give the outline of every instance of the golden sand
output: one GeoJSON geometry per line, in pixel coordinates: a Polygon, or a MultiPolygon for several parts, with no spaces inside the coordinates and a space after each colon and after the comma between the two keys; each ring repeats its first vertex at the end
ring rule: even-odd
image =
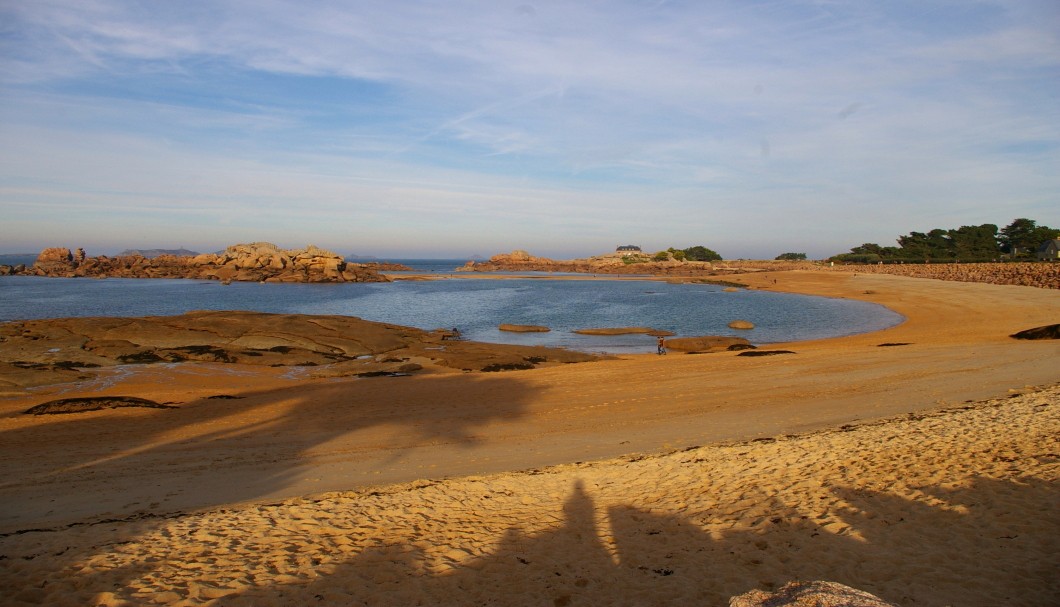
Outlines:
{"type": "Polygon", "coordinates": [[[734,354],[642,356],[503,374],[451,374],[363,380],[311,380],[272,369],[224,369],[210,365],[147,368],[83,385],[46,387],[31,396],[0,400],[0,594],[9,604],[132,605],[451,605],[724,605],[731,595],[796,579],[832,579],[903,605],[1053,605],[1060,594],[1060,396],[1057,342],[1022,342],[1007,337],[1017,331],[1058,321],[1060,293],[1041,289],[822,272],[777,272],[745,277],[758,287],[882,302],[909,320],[885,332],[780,346],[794,355],[748,359],[734,354]],[[51,398],[104,393],[137,396],[175,404],[179,409],[99,411],[68,416],[27,417],[18,412],[51,398]]]}

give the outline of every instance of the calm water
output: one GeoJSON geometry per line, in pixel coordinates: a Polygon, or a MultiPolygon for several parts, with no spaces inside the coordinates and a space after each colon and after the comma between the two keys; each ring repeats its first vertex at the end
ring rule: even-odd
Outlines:
{"type": "MultiPolygon", "coordinates": [[[[577,328],[639,326],[670,330],[681,336],[712,335],[738,335],[758,344],[839,336],[883,329],[899,323],[903,317],[880,306],[862,302],[757,291],[724,292],[721,287],[644,281],[592,281],[535,279],[406,281],[363,284],[281,284],[235,283],[226,286],[212,280],[74,279],[0,276],[0,321],[77,316],[121,316],[172,315],[194,310],[253,310],[267,312],[347,315],[426,329],[457,327],[468,339],[491,342],[557,346],[596,352],[648,352],[654,350],[654,338],[642,335],[610,336],[581,336],[569,332],[577,328]],[[551,333],[525,334],[503,333],[496,328],[501,323],[547,325],[551,333]],[[751,331],[737,331],[726,326],[733,319],[747,319],[757,326],[751,331]]],[[[447,265],[437,272],[449,273],[455,266],[447,265]]]]}

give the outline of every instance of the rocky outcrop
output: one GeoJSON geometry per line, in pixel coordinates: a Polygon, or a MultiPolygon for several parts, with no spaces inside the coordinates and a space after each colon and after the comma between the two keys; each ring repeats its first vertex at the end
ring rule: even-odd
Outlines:
{"type": "Polygon", "coordinates": [[[378,272],[387,271],[412,271],[412,269],[406,265],[392,262],[358,262],[362,265],[378,272]]]}
{"type": "Polygon", "coordinates": [[[311,245],[304,249],[283,250],[271,243],[234,244],[219,254],[203,254],[192,256],[161,255],[151,258],[140,255],[87,257],[82,248],[73,253],[67,248],[51,248],[43,250],[32,267],[25,269],[22,274],[63,277],[175,278],[209,279],[225,281],[286,282],[388,282],[387,278],[366,265],[345,262],[340,255],[311,245]]]}
{"type": "Polygon", "coordinates": [[[456,270],[462,272],[494,272],[498,271],[519,272],[548,272],[581,273],[615,275],[624,274],[645,274],[665,276],[712,276],[718,273],[712,264],[707,262],[661,261],[650,261],[645,256],[624,256],[616,254],[580,259],[560,261],[531,255],[524,250],[515,250],[510,253],[495,255],[485,262],[470,261],[456,270]]]}
{"type": "Polygon", "coordinates": [[[728,327],[733,329],[742,330],[750,330],[755,328],[755,326],[752,322],[744,320],[734,320],[728,323],[728,327]]]}
{"type": "Polygon", "coordinates": [[[1024,330],[1011,335],[1010,337],[1017,339],[1030,340],[1060,339],[1060,324],[1055,324],[1024,330]]]}
{"type": "Polygon", "coordinates": [[[790,582],[774,593],[758,590],[752,590],[744,594],[732,597],[729,602],[730,607],[898,607],[869,593],[834,582],[822,581],[812,581],[810,582],[790,582]]]}
{"type": "Polygon", "coordinates": [[[71,272],[77,267],[70,249],[66,248],[55,247],[53,248],[46,248],[42,250],[33,266],[36,269],[49,274],[61,274],[67,272],[71,272]]]}
{"type": "Polygon", "coordinates": [[[275,366],[311,366],[319,376],[407,373],[428,366],[477,371],[596,360],[600,357],[567,350],[537,346],[516,346],[447,339],[447,331],[430,331],[362,320],[356,317],[202,311],[176,316],[125,318],[71,318],[0,323],[0,391],[90,378],[90,369],[125,364],[140,364],[197,361],[215,363],[275,366]]]}

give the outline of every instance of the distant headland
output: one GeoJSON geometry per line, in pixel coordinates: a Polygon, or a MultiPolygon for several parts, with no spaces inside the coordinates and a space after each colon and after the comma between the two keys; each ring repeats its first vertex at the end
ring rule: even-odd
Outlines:
{"type": "MultiPolygon", "coordinates": [[[[492,256],[486,261],[470,261],[456,270],[462,272],[531,271],[620,275],[636,274],[685,277],[726,275],[733,272],[728,263],[718,265],[715,261],[704,261],[687,259],[676,250],[662,251],[651,256],[644,254],[637,245],[624,245],[616,248],[615,252],[597,256],[567,260],[558,260],[534,256],[523,250],[518,250],[492,256]]],[[[775,262],[769,264],[769,269],[792,269],[796,266],[808,268],[809,263],[786,264],[775,262]]],[[[748,270],[745,264],[741,271],[748,270]]]]}

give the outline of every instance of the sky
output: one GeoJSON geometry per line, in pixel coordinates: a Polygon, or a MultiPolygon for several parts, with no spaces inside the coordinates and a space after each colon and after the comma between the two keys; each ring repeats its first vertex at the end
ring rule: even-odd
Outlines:
{"type": "Polygon", "coordinates": [[[908,232],[991,223],[1003,226],[1023,216],[1060,228],[1060,4],[1054,0],[762,1],[376,1],[183,0],[179,2],[108,0],[0,0],[0,253],[36,252],[47,246],[84,247],[90,256],[133,248],[180,248],[211,252],[235,243],[265,241],[296,249],[311,243],[340,253],[386,257],[483,257],[516,249],[554,258],[587,257],[633,243],[648,251],[703,245],[728,258],[773,258],[787,251],[823,258],[869,241],[888,246],[908,232]]]}

